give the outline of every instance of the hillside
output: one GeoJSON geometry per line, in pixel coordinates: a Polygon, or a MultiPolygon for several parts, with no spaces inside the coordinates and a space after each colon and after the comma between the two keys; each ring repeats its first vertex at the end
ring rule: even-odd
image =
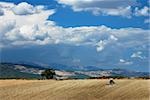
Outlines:
{"type": "Polygon", "coordinates": [[[116,84],[117,85],[111,86],[107,85],[108,81],[109,80],[66,80],[62,81],[48,80],[0,80],[0,98],[3,100],[149,100],[150,94],[149,88],[150,80],[115,80],[116,84]]]}
{"type": "MultiPolygon", "coordinates": [[[[107,77],[119,77],[117,76],[126,77],[145,77],[149,76],[149,73],[145,72],[132,71],[124,69],[102,69],[90,71],[91,70],[78,70],[80,71],[75,70],[69,71],[64,69],[60,70],[60,69],[58,70],[54,68],[56,67],[51,66],[50,68],[54,69],[56,74],[56,78],[57,76],[62,77],[63,77],[71,79],[86,79],[90,78],[107,77]]],[[[1,63],[0,66],[0,78],[29,78],[27,79],[31,78],[35,78],[38,79],[42,77],[40,76],[41,72],[47,69],[43,66],[36,65],[22,64],[6,63],[1,63]]],[[[86,68],[88,68],[87,66],[86,68]]]]}
{"type": "Polygon", "coordinates": [[[4,63],[6,64],[0,64],[0,78],[27,78],[25,79],[30,78],[40,78],[39,72],[40,74],[40,69],[31,67],[32,66],[26,66],[20,65],[10,64],[6,63],[8,64],[4,63]]]}

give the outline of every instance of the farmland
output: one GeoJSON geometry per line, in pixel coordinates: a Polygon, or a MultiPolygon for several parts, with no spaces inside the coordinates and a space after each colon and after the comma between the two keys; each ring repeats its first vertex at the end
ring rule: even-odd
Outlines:
{"type": "Polygon", "coordinates": [[[108,85],[109,80],[105,79],[101,80],[95,79],[87,80],[64,80],[60,81],[52,80],[0,80],[0,100],[149,100],[150,92],[150,80],[134,80],[129,79],[115,80],[116,84],[113,86],[108,85]]]}

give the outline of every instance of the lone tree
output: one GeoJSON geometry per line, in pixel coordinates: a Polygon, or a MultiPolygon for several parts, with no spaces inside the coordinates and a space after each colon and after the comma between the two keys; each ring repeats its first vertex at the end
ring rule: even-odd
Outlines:
{"type": "Polygon", "coordinates": [[[54,75],[56,75],[55,71],[52,69],[47,69],[41,73],[42,78],[43,77],[46,77],[46,79],[53,79],[54,75]]]}

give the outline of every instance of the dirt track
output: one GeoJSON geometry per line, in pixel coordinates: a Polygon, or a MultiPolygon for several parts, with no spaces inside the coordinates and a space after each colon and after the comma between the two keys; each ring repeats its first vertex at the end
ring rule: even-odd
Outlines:
{"type": "Polygon", "coordinates": [[[108,81],[109,80],[66,80],[62,81],[48,80],[0,80],[0,100],[150,100],[150,85],[150,80],[115,80],[116,84],[117,85],[111,86],[107,85],[108,81]]]}

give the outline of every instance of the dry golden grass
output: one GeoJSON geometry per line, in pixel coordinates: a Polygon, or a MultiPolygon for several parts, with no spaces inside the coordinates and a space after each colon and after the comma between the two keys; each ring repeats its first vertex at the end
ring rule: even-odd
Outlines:
{"type": "Polygon", "coordinates": [[[115,80],[115,81],[117,84],[113,86],[106,85],[108,82],[108,80],[66,80],[62,81],[48,80],[0,80],[0,100],[150,100],[149,95],[150,97],[150,80],[115,80]]]}

